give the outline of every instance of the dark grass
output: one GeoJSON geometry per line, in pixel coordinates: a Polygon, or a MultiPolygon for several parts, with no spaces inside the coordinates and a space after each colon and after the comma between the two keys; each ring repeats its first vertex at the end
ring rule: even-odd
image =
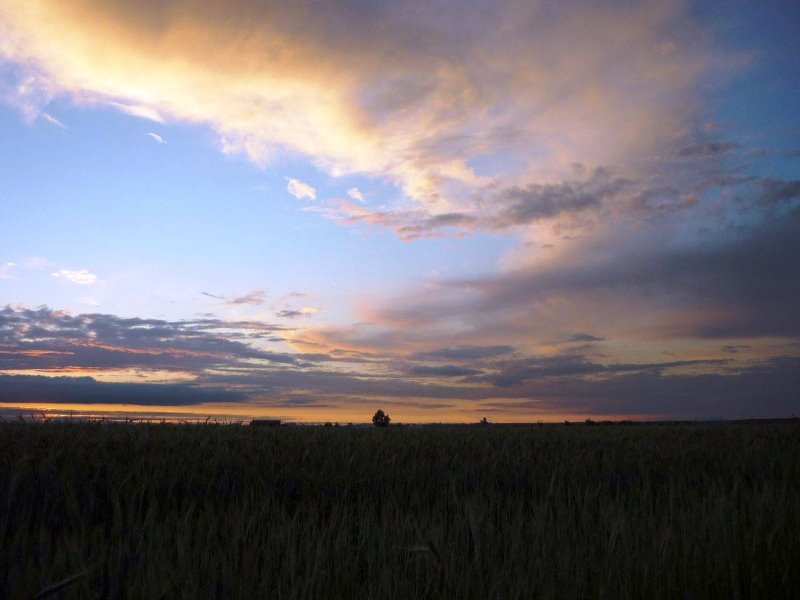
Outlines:
{"type": "Polygon", "coordinates": [[[642,426],[398,427],[368,429],[336,427],[254,429],[242,426],[2,422],[0,432],[0,598],[29,598],[52,585],[51,598],[256,598],[791,598],[800,591],[800,425],[789,423],[642,426]]]}

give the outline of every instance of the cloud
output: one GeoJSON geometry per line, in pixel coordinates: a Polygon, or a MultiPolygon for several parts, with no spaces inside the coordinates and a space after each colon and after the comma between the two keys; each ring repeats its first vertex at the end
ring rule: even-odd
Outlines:
{"type": "Polygon", "coordinates": [[[414,354],[411,358],[424,359],[465,360],[470,360],[499,357],[507,355],[514,352],[514,347],[507,345],[495,345],[491,346],[469,345],[464,346],[439,348],[414,354]]]}
{"type": "Polygon", "coordinates": [[[159,144],[165,144],[166,142],[159,134],[150,132],[145,135],[149,136],[152,139],[159,144]]]}
{"type": "Polygon", "coordinates": [[[123,2],[103,3],[7,0],[4,5],[2,57],[20,80],[13,93],[34,110],[53,98],[64,97],[83,105],[104,105],[149,119],[203,123],[217,131],[223,151],[241,153],[260,164],[279,152],[301,154],[332,175],[364,173],[399,185],[406,196],[424,205],[459,213],[449,206],[469,198],[476,189],[502,177],[506,188],[556,173],[576,161],[592,167],[646,155],[658,141],[671,137],[695,118],[699,83],[718,80],[742,61],[715,50],[686,5],[663,0],[643,6],[623,3],[599,6],[586,0],[555,12],[537,3],[477,1],[466,7],[457,3],[421,3],[411,9],[393,2],[376,2],[368,12],[356,3],[321,3],[312,15],[299,4],[235,2],[223,8],[211,1],[139,2],[135,11],[123,2]],[[618,35],[620,23],[625,23],[626,36],[618,35]]]}
{"type": "Polygon", "coordinates": [[[758,183],[761,189],[760,200],[763,204],[772,205],[787,203],[793,200],[800,199],[800,180],[779,180],[770,178],[758,179],[758,183]]]}
{"type": "MultiPolygon", "coordinates": [[[[683,359],[666,362],[593,361],[578,352],[546,355],[530,354],[504,346],[473,345],[438,347],[409,358],[434,364],[413,364],[389,351],[373,355],[368,362],[350,362],[341,352],[284,354],[267,351],[260,344],[281,328],[264,323],[210,319],[172,321],[93,314],[72,315],[46,308],[16,309],[0,309],[0,402],[11,403],[30,402],[76,404],[97,403],[178,406],[209,402],[244,403],[251,407],[290,406],[306,398],[302,406],[342,408],[386,402],[406,411],[413,409],[460,411],[463,416],[474,411],[500,407],[511,415],[593,414],[650,415],[657,418],[747,415],[782,416],[798,411],[800,396],[799,358],[794,355],[746,361],[728,356],[724,359],[683,359]],[[179,374],[190,382],[138,384],[97,379],[125,369],[140,374],[155,371],[179,374]]],[[[796,348],[787,345],[784,351],[796,353],[796,348]]]]}
{"type": "Polygon", "coordinates": [[[741,344],[728,344],[722,346],[722,350],[727,353],[736,354],[743,350],[750,348],[750,346],[741,344]]]}
{"type": "Polygon", "coordinates": [[[97,280],[97,276],[86,269],[75,270],[61,269],[61,270],[51,273],[51,276],[58,278],[64,279],[73,283],[84,285],[89,285],[94,284],[97,280]]]}
{"type": "Polygon", "coordinates": [[[39,116],[44,120],[49,123],[55,126],[63,129],[67,129],[66,125],[60,121],[60,120],[46,112],[42,112],[39,116]]]}
{"type": "Polygon", "coordinates": [[[492,228],[502,228],[530,223],[557,216],[563,213],[575,213],[598,207],[609,198],[616,198],[630,182],[622,178],[614,178],[604,169],[597,169],[589,179],[563,182],[558,184],[543,184],[531,183],[524,187],[515,186],[503,189],[493,199],[492,205],[500,207],[489,218],[492,228]]]}
{"type": "Polygon", "coordinates": [[[554,411],[602,415],[617,415],[632,414],[660,419],[749,418],[785,418],[798,413],[800,406],[800,358],[781,357],[751,365],[731,373],[689,374],[666,374],[647,369],[632,373],[613,374],[603,378],[546,378],[532,381],[518,387],[518,393],[530,396],[536,400],[508,400],[483,402],[481,406],[498,408],[507,413],[516,411],[520,414],[538,413],[545,415],[554,411]]]}
{"type": "Polygon", "coordinates": [[[303,199],[316,200],[316,191],[312,186],[297,179],[291,178],[288,181],[287,190],[291,195],[298,199],[303,199]]]}
{"type": "Polygon", "coordinates": [[[409,367],[408,372],[409,374],[421,376],[446,377],[460,377],[472,375],[478,375],[482,371],[456,365],[439,365],[435,366],[421,365],[409,367]]]}
{"type": "MultiPolygon", "coordinates": [[[[423,332],[432,339],[459,334],[516,342],[537,340],[541,343],[562,337],[562,331],[588,329],[600,323],[617,338],[629,336],[652,339],[767,337],[800,336],[800,320],[796,308],[800,303],[800,263],[794,257],[800,255],[800,206],[789,200],[765,213],[749,213],[749,224],[735,208],[730,219],[722,219],[716,230],[689,230],[679,238],[670,232],[681,230],[659,217],[629,230],[623,225],[579,240],[560,241],[555,261],[547,254],[540,260],[528,260],[491,275],[462,279],[440,280],[424,289],[410,290],[406,296],[387,301],[383,307],[374,304],[366,317],[380,325],[423,332]]],[[[760,195],[752,202],[761,203],[760,195]]],[[[697,224],[690,218],[685,223],[697,224]]]]}
{"type": "Polygon", "coordinates": [[[691,360],[650,363],[616,363],[604,364],[593,362],[577,353],[544,356],[531,356],[499,362],[495,365],[495,372],[482,377],[497,387],[506,387],[518,385],[528,381],[552,377],[561,378],[571,378],[582,376],[636,372],[646,371],[660,373],[667,369],[674,369],[678,367],[703,366],[717,366],[729,364],[729,360],[725,359],[691,360]]]}
{"type": "Polygon", "coordinates": [[[150,106],[133,102],[121,102],[114,100],[108,100],[103,102],[114,108],[132,116],[144,119],[161,124],[165,122],[164,118],[157,109],[150,106]]]}
{"type": "Polygon", "coordinates": [[[284,309],[277,312],[276,315],[281,318],[294,319],[304,317],[309,317],[318,312],[320,309],[313,307],[304,307],[299,309],[284,309]]]}
{"type": "Polygon", "coordinates": [[[477,222],[476,217],[465,213],[447,213],[433,214],[425,210],[374,210],[345,201],[337,201],[326,207],[309,207],[308,210],[319,213],[342,225],[353,226],[364,224],[391,228],[402,241],[411,241],[423,238],[440,237],[444,235],[461,235],[464,230],[473,229],[477,222]]]}
{"type": "Polygon", "coordinates": [[[219,300],[225,300],[224,296],[215,295],[205,291],[201,291],[200,293],[205,296],[219,300]]]}
{"type": "Polygon", "coordinates": [[[720,141],[707,141],[703,142],[693,143],[682,147],[676,152],[676,156],[683,158],[712,157],[729,153],[740,146],[735,143],[720,141]]]}
{"type": "Polygon", "coordinates": [[[459,235],[478,230],[500,231],[515,227],[520,227],[563,216],[570,218],[587,211],[598,210],[608,203],[622,201],[633,187],[633,181],[612,175],[607,169],[598,168],[589,175],[555,184],[528,183],[524,186],[511,186],[499,189],[493,186],[485,190],[471,203],[463,205],[464,212],[444,212],[436,213],[423,209],[412,210],[372,209],[345,201],[337,201],[325,207],[315,207],[311,209],[343,225],[366,224],[391,228],[401,240],[408,241],[425,238],[459,235]]]}
{"type": "MultiPolygon", "coordinates": [[[[799,181],[759,176],[744,162],[754,155],[742,140],[725,139],[718,125],[711,126],[705,95],[742,64],[741,57],[718,51],[690,5],[659,0],[645,5],[580,1],[554,11],[538,2],[424,3],[317,3],[313,12],[301,4],[203,1],[74,2],[6,0],[0,8],[3,97],[29,119],[46,118],[49,102],[68,102],[84,107],[108,107],[155,122],[201,124],[216,132],[222,152],[241,154],[259,165],[286,157],[303,160],[333,177],[353,175],[397,187],[397,194],[368,206],[355,186],[343,199],[302,206],[346,226],[386,227],[404,241],[476,233],[520,241],[491,273],[447,274],[401,295],[363,303],[360,323],[327,328],[306,326],[313,307],[297,308],[289,300],[276,314],[287,326],[249,321],[134,319],[95,314],[73,316],[50,310],[3,310],[0,322],[0,370],[160,369],[197,378],[196,385],[239,391],[268,402],[345,404],[353,398],[475,408],[480,402],[514,411],[638,411],[643,414],[735,414],[722,403],[725,395],[778,411],[797,390],[787,345],[768,350],[765,343],[798,336],[800,207],[799,181]],[[272,343],[311,348],[311,353],[271,352],[272,343]],[[785,385],[736,389],[769,380],[785,385]],[[655,360],[668,352],[677,354],[671,362],[655,360]]],[[[314,187],[290,178],[286,190],[298,199],[317,200],[314,187]]],[[[238,297],[201,294],[229,304],[262,304],[259,290],[238,297]]],[[[89,284],[90,272],[61,270],[53,276],[89,284]]]]}
{"type": "Polygon", "coordinates": [[[85,314],[74,316],[44,307],[37,309],[15,309],[7,307],[0,311],[0,370],[63,369],[153,369],[197,374],[216,365],[232,366],[253,361],[268,364],[295,364],[299,360],[291,354],[269,351],[259,341],[282,329],[276,325],[246,321],[223,321],[212,319],[169,321],[158,319],[125,318],[104,314],[85,314]]]}
{"type": "Polygon", "coordinates": [[[359,202],[363,203],[365,200],[363,195],[361,191],[357,187],[353,187],[347,191],[347,195],[351,198],[359,202]]]}
{"type": "Polygon", "coordinates": [[[19,262],[6,261],[5,263],[0,264],[0,280],[5,279],[15,279],[18,277],[14,274],[19,270],[36,270],[40,271],[52,265],[52,263],[43,257],[32,256],[24,258],[19,262]]]}
{"type": "Polygon", "coordinates": [[[190,384],[117,383],[99,382],[89,377],[8,376],[0,374],[0,403],[18,403],[28,404],[32,402],[44,404],[121,404],[139,406],[183,406],[209,402],[220,403],[240,402],[246,399],[246,394],[235,390],[216,388],[205,388],[190,384]]]}
{"type": "Polygon", "coordinates": [[[583,342],[588,343],[592,342],[605,341],[604,338],[585,333],[576,333],[568,336],[566,339],[567,342],[583,342]]]}
{"type": "Polygon", "coordinates": [[[16,264],[12,262],[8,261],[0,265],[0,279],[14,279],[12,272],[16,266],[16,264]]]}
{"type": "Polygon", "coordinates": [[[230,299],[226,301],[226,304],[231,305],[260,305],[264,303],[266,293],[262,290],[254,290],[248,294],[230,299]]]}
{"type": "Polygon", "coordinates": [[[31,269],[42,270],[52,265],[51,261],[43,257],[39,256],[30,256],[25,258],[22,262],[22,266],[27,269],[31,269]]]}

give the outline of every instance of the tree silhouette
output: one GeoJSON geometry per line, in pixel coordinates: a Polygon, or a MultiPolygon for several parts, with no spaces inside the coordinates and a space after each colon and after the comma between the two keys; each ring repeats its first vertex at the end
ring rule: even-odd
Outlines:
{"type": "Polygon", "coordinates": [[[373,424],[378,427],[388,426],[391,420],[391,417],[380,409],[376,411],[372,419],[373,424]]]}

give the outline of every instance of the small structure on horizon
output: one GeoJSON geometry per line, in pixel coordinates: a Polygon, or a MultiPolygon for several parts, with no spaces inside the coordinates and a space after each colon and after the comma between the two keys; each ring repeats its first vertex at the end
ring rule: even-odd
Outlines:
{"type": "Polygon", "coordinates": [[[276,427],[281,425],[281,420],[263,419],[254,419],[256,420],[251,420],[250,425],[256,427],[276,427]]]}

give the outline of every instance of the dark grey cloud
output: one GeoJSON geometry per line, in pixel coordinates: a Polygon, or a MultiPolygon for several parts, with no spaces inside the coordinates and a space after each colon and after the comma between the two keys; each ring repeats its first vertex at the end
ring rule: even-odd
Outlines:
{"type": "Polygon", "coordinates": [[[323,353],[298,353],[294,355],[299,359],[311,362],[320,362],[327,361],[336,360],[331,354],[323,353]]]}
{"type": "Polygon", "coordinates": [[[280,318],[284,318],[293,319],[307,317],[311,316],[310,313],[295,309],[285,309],[277,312],[276,316],[280,318]]]}
{"type": "Polygon", "coordinates": [[[573,179],[555,184],[530,183],[523,186],[515,185],[504,187],[494,184],[487,186],[460,212],[433,214],[426,210],[401,211],[397,210],[374,210],[341,202],[338,209],[320,209],[322,213],[345,225],[366,224],[388,227],[405,241],[431,237],[458,236],[470,231],[479,230],[499,231],[565,215],[576,215],[585,211],[599,208],[608,201],[619,197],[629,190],[635,182],[615,175],[608,169],[600,167],[587,175],[580,173],[573,179]]]}
{"type": "Polygon", "coordinates": [[[141,406],[182,406],[208,402],[240,402],[246,399],[246,395],[240,391],[220,388],[204,388],[189,384],[139,383],[115,383],[99,382],[89,377],[49,377],[14,375],[0,375],[0,402],[9,403],[76,404],[125,404],[141,406]]]}
{"type": "Polygon", "coordinates": [[[376,402],[427,406],[429,400],[470,402],[477,408],[494,407],[535,416],[557,413],[618,414],[643,415],[660,418],[738,418],[742,416],[784,416],[800,412],[800,357],[779,357],[762,362],[737,365],[728,360],[692,360],[649,363],[598,364],[576,354],[552,357],[525,357],[496,365],[497,371],[491,375],[468,377],[464,383],[422,383],[400,377],[387,375],[366,376],[362,373],[329,372],[302,370],[263,370],[229,376],[214,374],[203,379],[204,385],[232,385],[258,390],[252,397],[263,395],[269,405],[297,395],[297,390],[307,390],[302,396],[327,405],[344,405],[359,402],[374,406],[376,402]]]}
{"type": "Polygon", "coordinates": [[[673,361],[658,363],[620,363],[604,364],[593,362],[578,353],[546,356],[531,356],[497,363],[495,372],[475,379],[487,381],[498,387],[507,387],[514,386],[533,379],[582,377],[590,375],[648,371],[658,373],[671,368],[703,365],[710,366],[721,366],[729,361],[722,359],[673,361]]]}
{"type": "Polygon", "coordinates": [[[0,370],[64,368],[69,367],[98,368],[143,368],[190,371],[194,372],[220,364],[227,365],[254,360],[282,364],[295,364],[299,360],[292,354],[273,352],[255,347],[250,342],[272,334],[279,327],[264,323],[210,319],[171,321],[156,319],[126,318],[105,314],[86,314],[74,316],[44,307],[36,309],[15,309],[7,307],[0,311],[0,370]]]}
{"type": "Polygon", "coordinates": [[[800,199],[800,180],[780,180],[768,178],[758,180],[761,188],[760,201],[766,204],[779,204],[795,200],[800,199]]]}
{"type": "Polygon", "coordinates": [[[441,235],[442,230],[450,228],[456,228],[460,230],[472,228],[478,221],[476,217],[465,213],[446,213],[436,215],[426,216],[418,220],[414,220],[405,223],[399,222],[393,227],[400,238],[408,241],[416,239],[441,235]]]}
{"type": "Polygon", "coordinates": [[[630,197],[628,204],[633,211],[654,212],[658,213],[673,212],[696,206],[699,190],[685,190],[669,185],[654,185],[650,184],[642,187],[630,197]]]}
{"type": "Polygon", "coordinates": [[[582,342],[589,343],[594,342],[605,341],[605,338],[599,337],[586,333],[575,333],[568,336],[566,340],[568,342],[582,342]]]}
{"type": "Polygon", "coordinates": [[[718,197],[729,195],[747,210],[759,205],[775,204],[796,199],[800,193],[800,181],[788,181],[753,175],[747,172],[747,165],[724,166],[719,158],[739,148],[739,144],[723,141],[689,143],[673,154],[686,161],[663,160],[649,166],[647,175],[621,177],[611,167],[599,167],[587,173],[582,165],[576,165],[574,176],[559,183],[532,182],[525,185],[502,186],[501,182],[495,182],[475,191],[470,202],[463,203],[461,211],[434,215],[427,210],[375,210],[342,202],[338,208],[323,208],[320,212],[346,225],[367,224],[390,228],[404,241],[431,237],[458,236],[477,231],[499,231],[545,221],[562,226],[591,215],[600,215],[616,219],[638,213],[638,218],[647,218],[647,214],[683,211],[697,207],[709,192],[718,197]]]}
{"type": "Polygon", "coordinates": [[[481,374],[481,371],[457,365],[439,365],[435,366],[421,365],[409,367],[407,371],[410,375],[426,376],[459,377],[481,374]]]}
{"type": "MultiPolygon", "coordinates": [[[[601,298],[612,305],[614,297],[624,301],[638,300],[646,307],[672,307],[682,309],[681,321],[662,324],[665,328],[674,327],[674,335],[705,337],[787,336],[800,334],[800,259],[800,205],[752,225],[737,225],[712,238],[692,245],[646,246],[635,252],[620,254],[586,249],[586,261],[565,261],[550,269],[518,270],[498,276],[452,282],[446,285],[479,292],[479,297],[457,305],[420,304],[402,309],[399,318],[418,316],[421,322],[448,317],[461,311],[467,319],[472,315],[498,314],[510,309],[523,310],[544,299],[558,295],[565,302],[580,302],[587,298],[601,298]]],[[[599,301],[592,309],[600,319],[604,306],[599,301]]]]}
{"type": "MultiPolygon", "coordinates": [[[[396,399],[389,397],[383,397],[378,400],[374,398],[355,395],[349,395],[346,402],[347,406],[364,406],[364,420],[371,417],[378,406],[382,408],[413,408],[427,410],[435,410],[452,407],[454,403],[426,400],[421,402],[405,399],[396,399]]],[[[272,407],[290,407],[294,408],[301,407],[315,408],[326,407],[335,407],[343,405],[341,397],[316,394],[312,396],[303,394],[282,394],[280,398],[262,404],[272,407]]]]}
{"type": "Polygon", "coordinates": [[[662,419],[683,418],[691,419],[712,418],[777,418],[800,414],[800,357],[776,357],[764,362],[748,366],[733,372],[719,373],[669,375],[656,370],[648,369],[601,378],[547,378],[529,381],[515,389],[520,396],[528,396],[532,400],[492,401],[480,405],[524,414],[532,412],[543,414],[555,412],[603,415],[639,415],[662,419]]]}
{"type": "Polygon", "coordinates": [[[266,368],[232,372],[216,372],[203,375],[200,380],[205,385],[213,387],[236,386],[241,389],[251,390],[253,398],[279,398],[307,389],[330,403],[335,398],[340,404],[348,404],[353,396],[378,397],[398,400],[418,398],[447,399],[482,399],[487,397],[487,390],[452,382],[419,382],[412,376],[402,376],[380,373],[369,375],[361,372],[339,371],[327,371],[320,369],[281,369],[266,368]]]}
{"type": "Polygon", "coordinates": [[[585,180],[569,181],[557,184],[545,184],[531,183],[524,187],[513,186],[503,189],[492,198],[490,215],[486,220],[490,228],[501,229],[517,225],[521,225],[555,217],[564,213],[577,213],[587,209],[599,207],[606,200],[617,196],[632,183],[628,180],[613,176],[606,170],[601,168],[596,170],[591,177],[585,180]]]}
{"type": "Polygon", "coordinates": [[[506,355],[514,352],[514,348],[509,345],[462,345],[464,346],[446,347],[413,354],[410,358],[428,360],[472,360],[488,358],[506,355]]]}
{"type": "Polygon", "coordinates": [[[320,212],[344,225],[357,225],[364,224],[381,226],[389,228],[395,231],[399,238],[405,241],[411,241],[423,238],[438,237],[450,234],[459,235],[465,231],[473,228],[478,222],[477,216],[463,212],[454,212],[438,214],[432,214],[426,210],[401,211],[397,210],[373,210],[360,206],[355,206],[347,202],[339,204],[338,208],[321,209],[320,212]]]}
{"type": "Polygon", "coordinates": [[[201,291],[200,293],[205,296],[219,300],[225,300],[224,296],[215,295],[205,291],[201,291]]]}
{"type": "Polygon", "coordinates": [[[730,354],[734,354],[738,353],[743,350],[750,348],[750,346],[746,345],[732,345],[722,345],[722,351],[730,354]]]}
{"type": "Polygon", "coordinates": [[[739,148],[739,144],[722,141],[706,141],[688,144],[679,149],[675,154],[680,158],[706,158],[719,156],[733,151],[739,148]]]}

